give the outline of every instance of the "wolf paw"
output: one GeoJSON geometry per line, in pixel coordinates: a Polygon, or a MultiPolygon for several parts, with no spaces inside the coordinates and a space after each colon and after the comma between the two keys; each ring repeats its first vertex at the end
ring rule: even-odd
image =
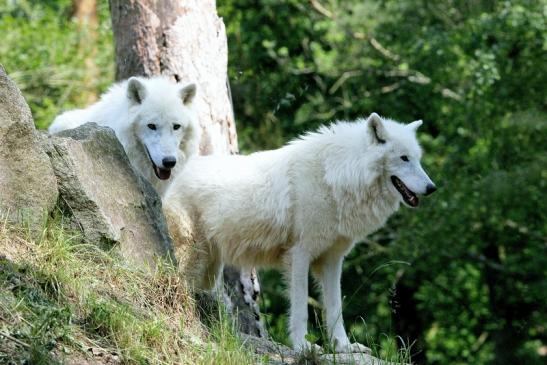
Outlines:
{"type": "Polygon", "coordinates": [[[336,352],[343,353],[360,353],[371,354],[371,349],[361,344],[356,342],[354,343],[350,343],[348,339],[348,341],[336,341],[335,339],[335,348],[336,352]]]}
{"type": "Polygon", "coordinates": [[[320,346],[316,344],[312,343],[308,341],[305,341],[302,343],[294,346],[294,350],[298,351],[299,352],[311,352],[319,354],[323,354],[323,348],[320,346]]]}

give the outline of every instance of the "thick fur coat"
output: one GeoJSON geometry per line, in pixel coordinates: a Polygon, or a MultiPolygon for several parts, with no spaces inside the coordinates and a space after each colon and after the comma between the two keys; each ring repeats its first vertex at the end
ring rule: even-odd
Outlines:
{"type": "Polygon", "coordinates": [[[164,197],[164,207],[177,249],[180,253],[192,245],[197,251],[196,259],[192,259],[193,285],[208,289],[214,287],[223,264],[229,264],[244,268],[257,267],[279,267],[285,270],[290,286],[291,312],[290,327],[293,344],[298,349],[306,346],[308,274],[310,268],[321,285],[329,333],[337,351],[368,351],[362,344],[350,343],[343,326],[340,281],[342,260],[355,244],[385,224],[387,219],[399,208],[401,202],[414,206],[418,204],[418,195],[430,194],[435,186],[420,166],[421,150],[414,134],[421,121],[405,125],[372,114],[368,119],[354,122],[339,122],[304,136],[277,150],[255,153],[248,156],[210,156],[193,158],[169,188],[164,197]]]}
{"type": "Polygon", "coordinates": [[[195,84],[183,85],[172,82],[167,78],[162,76],[150,78],[134,77],[114,85],[94,104],[85,109],[80,109],[66,112],[58,116],[49,128],[49,133],[56,133],[63,130],[74,128],[88,122],[92,122],[112,128],[123,147],[133,167],[139,172],[162,194],[172,180],[171,175],[179,172],[188,158],[198,153],[199,144],[199,127],[192,103],[196,90],[195,84]]]}

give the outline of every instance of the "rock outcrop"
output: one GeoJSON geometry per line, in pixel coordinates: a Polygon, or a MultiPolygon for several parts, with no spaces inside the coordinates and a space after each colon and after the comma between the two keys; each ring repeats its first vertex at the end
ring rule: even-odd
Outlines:
{"type": "Polygon", "coordinates": [[[167,227],[161,208],[161,199],[149,183],[133,170],[123,148],[110,128],[98,126],[94,123],[88,123],[78,128],[59,133],[44,140],[44,146],[50,158],[58,182],[60,196],[59,205],[71,219],[74,225],[82,231],[84,239],[93,243],[118,246],[122,256],[134,264],[154,266],[156,257],[173,257],[171,241],[168,234],[167,227]]]}
{"type": "Polygon", "coordinates": [[[39,135],[35,128],[30,109],[20,91],[14,83],[7,75],[4,69],[0,65],[0,217],[7,216],[9,221],[28,224],[32,232],[38,232],[42,226],[45,217],[54,207],[58,196],[56,180],[49,160],[39,143],[39,135]]]}
{"type": "Polygon", "coordinates": [[[350,353],[326,354],[314,352],[302,353],[298,353],[286,346],[272,341],[265,338],[260,338],[248,335],[242,335],[244,345],[258,355],[267,356],[269,365],[311,364],[324,365],[330,365],[334,364],[341,365],[399,365],[399,363],[388,362],[367,354],[357,353],[350,353]]]}

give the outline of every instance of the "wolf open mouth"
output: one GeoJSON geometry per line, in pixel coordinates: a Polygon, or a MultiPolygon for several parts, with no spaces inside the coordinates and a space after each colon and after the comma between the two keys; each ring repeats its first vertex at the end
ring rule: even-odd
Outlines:
{"type": "Polygon", "coordinates": [[[145,147],[148,156],[150,161],[152,164],[155,175],[161,180],[166,180],[170,178],[171,174],[171,169],[166,169],[158,167],[153,161],[147,148],[145,147]]]}
{"type": "Polygon", "coordinates": [[[158,167],[154,164],[153,164],[155,175],[161,180],[166,180],[170,178],[171,173],[171,169],[163,169],[158,167]]]}
{"type": "Polygon", "coordinates": [[[395,176],[391,176],[391,180],[396,189],[399,191],[402,196],[405,203],[412,207],[417,207],[419,203],[419,199],[416,194],[406,187],[406,186],[399,178],[395,176]]]}

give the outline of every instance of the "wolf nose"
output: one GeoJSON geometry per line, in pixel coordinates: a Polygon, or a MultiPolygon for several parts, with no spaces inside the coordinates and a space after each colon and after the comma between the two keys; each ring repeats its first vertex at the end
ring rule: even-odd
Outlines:
{"type": "Polygon", "coordinates": [[[433,184],[428,184],[426,188],[426,191],[424,195],[429,195],[433,193],[437,190],[437,187],[433,184]]]}
{"type": "Polygon", "coordinates": [[[165,168],[172,168],[175,166],[176,162],[176,158],[172,156],[168,156],[168,157],[163,158],[162,163],[165,168]]]}

